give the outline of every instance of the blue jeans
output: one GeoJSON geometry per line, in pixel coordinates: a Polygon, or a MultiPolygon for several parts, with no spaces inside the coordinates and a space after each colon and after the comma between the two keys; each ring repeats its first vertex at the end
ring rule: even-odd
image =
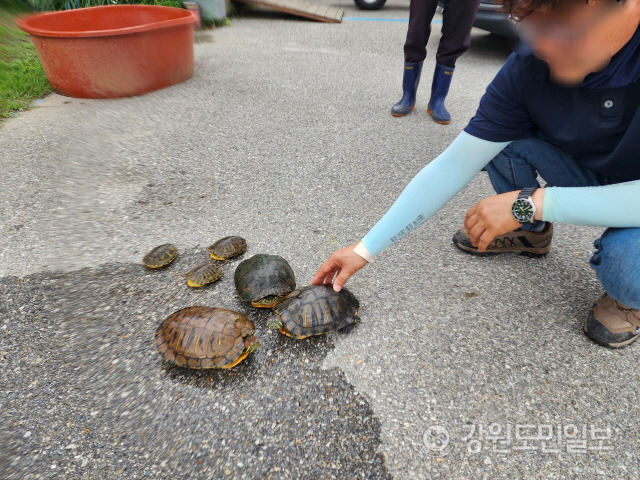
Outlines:
{"type": "MultiPolygon", "coordinates": [[[[486,168],[493,186],[498,194],[527,187],[540,186],[537,180],[538,174],[547,182],[547,186],[578,187],[585,186],[597,186],[611,184],[614,180],[583,168],[574,160],[572,156],[537,138],[530,138],[512,142],[488,164],[486,168]]],[[[640,309],[640,228],[609,228],[594,243],[596,250],[590,262],[606,292],[614,299],[634,309],[640,309]]],[[[523,227],[531,229],[536,225],[523,227]]]]}

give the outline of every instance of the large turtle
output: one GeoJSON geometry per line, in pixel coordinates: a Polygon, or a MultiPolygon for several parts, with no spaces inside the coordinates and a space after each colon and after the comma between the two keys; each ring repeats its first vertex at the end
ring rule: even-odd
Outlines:
{"type": "Polygon", "coordinates": [[[241,262],[235,270],[234,281],[237,292],[242,299],[250,302],[254,307],[271,308],[276,304],[286,295],[295,289],[295,277],[293,271],[285,259],[276,255],[259,254],[241,262]]]}
{"type": "Polygon", "coordinates": [[[202,287],[218,280],[223,276],[223,268],[217,263],[208,262],[196,267],[185,274],[187,281],[187,285],[190,287],[202,287]]]}
{"type": "Polygon", "coordinates": [[[311,336],[323,334],[346,327],[354,322],[359,306],[359,302],[351,292],[344,288],[336,293],[331,285],[309,286],[295,290],[288,295],[274,307],[275,315],[268,320],[267,325],[271,328],[278,328],[281,333],[297,339],[301,339],[311,336]]]}
{"type": "Polygon", "coordinates": [[[168,317],[159,327],[155,336],[155,344],[158,351],[166,362],[180,366],[196,369],[217,368],[228,369],[236,365],[259,346],[259,340],[252,334],[256,331],[254,324],[246,317],[240,313],[222,308],[217,308],[202,306],[193,306],[179,310],[168,317]]]}
{"type": "Polygon", "coordinates": [[[176,246],[172,244],[164,244],[156,247],[143,257],[143,264],[149,268],[158,268],[166,266],[175,260],[178,255],[178,250],[176,246]]]}
{"type": "Polygon", "coordinates": [[[247,243],[244,238],[237,236],[227,236],[217,241],[208,248],[211,258],[222,261],[241,255],[247,251],[247,243]]]}

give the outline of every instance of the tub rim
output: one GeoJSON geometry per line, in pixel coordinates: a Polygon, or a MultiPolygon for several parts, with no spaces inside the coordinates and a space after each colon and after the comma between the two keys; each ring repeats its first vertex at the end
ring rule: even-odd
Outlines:
{"type": "Polygon", "coordinates": [[[66,38],[82,38],[116,36],[142,32],[151,31],[192,24],[196,22],[196,13],[190,10],[164,6],[150,5],[106,5],[102,6],[86,7],[81,9],[67,10],[30,14],[27,14],[16,19],[17,25],[23,30],[32,35],[43,37],[66,38]],[[37,17],[65,15],[69,12],[80,10],[116,9],[114,8],[143,9],[167,9],[176,10],[182,14],[179,17],[166,20],[138,25],[130,27],[125,27],[112,29],[100,30],[66,31],[56,31],[34,27],[29,24],[29,20],[37,17]]]}

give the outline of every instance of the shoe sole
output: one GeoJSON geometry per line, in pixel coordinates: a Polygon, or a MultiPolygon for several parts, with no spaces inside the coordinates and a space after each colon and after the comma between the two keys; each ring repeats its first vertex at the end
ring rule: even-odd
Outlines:
{"type": "Polygon", "coordinates": [[[514,253],[534,258],[540,258],[545,256],[549,253],[550,249],[545,251],[540,251],[536,252],[528,251],[508,250],[497,252],[481,252],[476,249],[469,249],[469,248],[459,244],[454,241],[454,245],[459,249],[464,252],[469,254],[481,257],[489,257],[509,253],[514,253]]]}
{"type": "Polygon", "coordinates": [[[446,125],[450,124],[450,120],[448,121],[440,121],[433,118],[433,115],[430,109],[427,110],[427,111],[429,115],[431,115],[433,119],[436,123],[446,125]]]}
{"type": "Polygon", "coordinates": [[[392,116],[397,117],[403,117],[407,115],[409,113],[415,108],[415,105],[411,107],[407,113],[401,114],[396,113],[392,112],[391,113],[392,116]]]}
{"type": "Polygon", "coordinates": [[[583,325],[583,330],[586,336],[593,341],[599,345],[613,349],[618,349],[623,348],[635,342],[640,337],[640,333],[623,342],[610,343],[600,338],[596,335],[590,334],[589,330],[587,325],[589,321],[593,316],[593,312],[589,312],[589,315],[585,319],[583,325]]]}

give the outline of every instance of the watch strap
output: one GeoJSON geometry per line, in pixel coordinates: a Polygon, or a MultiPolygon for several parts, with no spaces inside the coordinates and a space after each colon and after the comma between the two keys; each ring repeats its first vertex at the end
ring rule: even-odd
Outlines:
{"type": "Polygon", "coordinates": [[[518,199],[525,199],[531,196],[538,187],[526,187],[528,188],[523,188],[520,192],[518,196],[518,199]]]}

